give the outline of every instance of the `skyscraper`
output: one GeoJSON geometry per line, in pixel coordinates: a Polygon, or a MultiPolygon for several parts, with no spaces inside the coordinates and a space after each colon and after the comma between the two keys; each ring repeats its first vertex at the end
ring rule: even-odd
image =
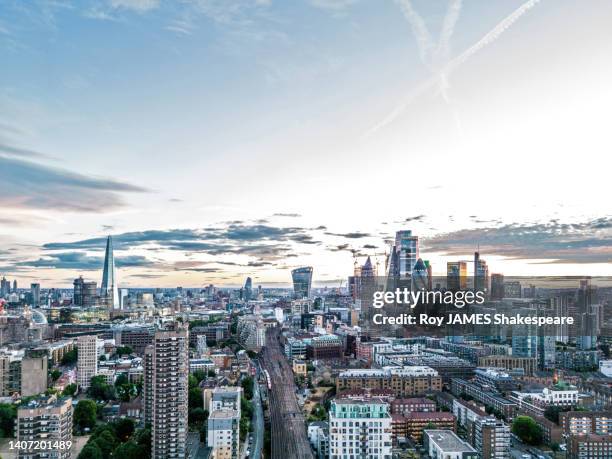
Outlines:
{"type": "Polygon", "coordinates": [[[464,261],[458,261],[454,262],[447,262],[447,288],[452,291],[463,290],[467,289],[467,263],[464,261]]]}
{"type": "Polygon", "coordinates": [[[252,281],[251,277],[247,277],[244,287],[243,295],[243,299],[248,302],[252,299],[252,281]]]}
{"type": "Polygon", "coordinates": [[[414,269],[412,275],[412,282],[413,290],[428,290],[430,287],[430,280],[428,270],[426,264],[420,257],[415,264],[414,269]]]}
{"type": "Polygon", "coordinates": [[[419,256],[419,249],[418,236],[413,236],[411,230],[396,231],[395,241],[390,254],[387,273],[389,279],[396,283],[408,280],[412,281],[412,272],[419,256]]]}
{"type": "Polygon", "coordinates": [[[97,339],[98,341],[97,335],[84,335],[77,338],[78,359],[77,362],[77,383],[82,390],[87,390],[90,386],[90,382],[92,377],[96,376],[98,368],[97,339]]]}
{"type": "Polygon", "coordinates": [[[488,292],[489,273],[488,268],[486,261],[480,258],[480,254],[477,250],[474,254],[474,290],[488,292]]]}
{"type": "Polygon", "coordinates": [[[145,383],[150,383],[150,387],[145,390],[145,406],[150,408],[150,414],[145,412],[145,417],[150,417],[152,425],[152,459],[184,459],[186,455],[186,443],[188,427],[188,411],[189,337],[188,330],[176,322],[171,329],[156,331],[153,343],[148,349],[145,355],[145,383]]]}
{"type": "Polygon", "coordinates": [[[500,300],[505,297],[504,280],[504,274],[491,274],[491,294],[490,296],[491,300],[500,300]]]}
{"type": "Polygon", "coordinates": [[[10,293],[10,281],[8,281],[4,276],[0,281],[0,296],[5,297],[10,293]]]}
{"type": "Polygon", "coordinates": [[[298,299],[306,298],[310,297],[312,281],[313,267],[300,267],[302,268],[297,268],[291,271],[293,283],[294,291],[294,296],[298,299]]]}
{"type": "Polygon", "coordinates": [[[103,270],[103,274],[101,288],[101,296],[105,298],[106,304],[109,308],[118,309],[120,308],[118,289],[113,250],[112,237],[108,236],[107,240],[103,270]]]}
{"type": "Polygon", "coordinates": [[[40,284],[38,283],[32,283],[31,286],[32,306],[36,307],[40,306],[40,284]]]}

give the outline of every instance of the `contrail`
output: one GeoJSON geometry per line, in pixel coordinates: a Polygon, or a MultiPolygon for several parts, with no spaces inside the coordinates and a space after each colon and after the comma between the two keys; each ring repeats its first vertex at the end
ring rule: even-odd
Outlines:
{"type": "Polygon", "coordinates": [[[370,135],[394,121],[412,102],[416,98],[426,91],[433,87],[439,82],[447,81],[450,74],[467,61],[472,56],[496,40],[507,30],[522,16],[529,10],[538,4],[542,0],[529,0],[500,22],[489,32],[474,44],[458,56],[452,60],[439,71],[439,75],[434,76],[420,84],[410,92],[401,104],[396,107],[393,111],[382,120],[367,131],[366,136],[370,135]]]}
{"type": "Polygon", "coordinates": [[[439,62],[445,62],[448,60],[450,53],[450,40],[454,32],[454,29],[460,14],[462,6],[462,0],[451,0],[443,24],[438,46],[435,53],[436,60],[439,62]]]}
{"type": "Polygon", "coordinates": [[[396,0],[396,2],[401,8],[412,29],[414,35],[416,39],[420,57],[422,62],[430,67],[431,63],[430,59],[433,49],[433,45],[431,36],[422,17],[415,11],[410,0],[396,0]]]}

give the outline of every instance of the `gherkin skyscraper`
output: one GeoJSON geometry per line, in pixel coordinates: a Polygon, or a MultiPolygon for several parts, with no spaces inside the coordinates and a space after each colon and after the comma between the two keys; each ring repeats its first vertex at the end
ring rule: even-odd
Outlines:
{"type": "Polygon", "coordinates": [[[105,257],[103,269],[103,274],[101,288],[101,295],[104,299],[108,307],[115,309],[119,309],[119,298],[113,250],[112,237],[108,235],[106,246],[105,257]]]}

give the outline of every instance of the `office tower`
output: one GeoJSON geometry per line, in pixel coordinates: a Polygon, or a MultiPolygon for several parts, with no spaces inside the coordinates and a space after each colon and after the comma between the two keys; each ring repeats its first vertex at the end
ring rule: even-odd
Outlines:
{"type": "Polygon", "coordinates": [[[473,446],[478,450],[481,459],[505,459],[510,457],[510,428],[507,424],[491,415],[490,417],[480,417],[475,420],[473,428],[474,430],[474,439],[473,446]]]}
{"type": "Polygon", "coordinates": [[[6,298],[10,292],[10,281],[8,281],[4,276],[0,281],[0,296],[6,298]]]}
{"type": "Polygon", "coordinates": [[[103,274],[101,288],[101,295],[105,300],[107,307],[115,309],[119,309],[119,297],[113,250],[112,237],[108,235],[106,246],[105,257],[103,269],[103,274]]]}
{"type": "Polygon", "coordinates": [[[310,296],[312,281],[313,267],[302,267],[294,269],[291,273],[292,277],[294,290],[294,294],[295,298],[299,299],[311,297],[310,296]]]}
{"type": "Polygon", "coordinates": [[[118,290],[119,294],[119,307],[122,311],[123,310],[128,308],[129,298],[129,290],[126,288],[122,288],[118,290]]]}
{"type": "Polygon", "coordinates": [[[16,278],[13,282],[13,287],[12,291],[13,293],[17,293],[18,286],[16,278]]]}
{"type": "Polygon", "coordinates": [[[186,455],[186,442],[188,427],[188,417],[189,331],[178,323],[174,323],[171,329],[157,331],[145,361],[151,369],[149,376],[146,375],[150,371],[145,369],[145,376],[150,378],[151,390],[147,390],[145,395],[151,399],[147,402],[151,408],[152,440],[152,459],[184,459],[186,455]]]}
{"type": "Polygon", "coordinates": [[[215,459],[239,459],[239,444],[240,442],[239,433],[240,413],[235,410],[228,409],[224,410],[217,410],[210,413],[207,422],[207,446],[212,448],[212,457],[215,459]]]}
{"type": "Polygon", "coordinates": [[[248,302],[252,299],[252,281],[251,277],[247,277],[244,287],[243,292],[243,299],[248,302]]]}
{"type": "Polygon", "coordinates": [[[23,442],[26,448],[18,450],[18,458],[37,459],[47,458],[60,459],[68,459],[72,457],[72,448],[68,448],[66,444],[57,442],[72,442],[73,415],[72,398],[59,399],[54,395],[45,397],[41,397],[19,407],[17,411],[16,431],[17,437],[17,442],[23,442]],[[27,448],[35,446],[39,441],[50,442],[52,448],[37,449],[27,448]]]}
{"type": "Polygon", "coordinates": [[[32,306],[36,307],[40,306],[40,284],[38,283],[32,283],[31,286],[32,306]]]}
{"type": "Polygon", "coordinates": [[[387,268],[387,289],[406,287],[411,287],[413,269],[419,257],[419,249],[418,236],[413,236],[411,230],[397,231],[394,243],[392,247],[387,268]]]}
{"type": "Polygon", "coordinates": [[[477,250],[474,254],[474,290],[488,292],[489,274],[488,267],[486,261],[480,258],[480,254],[477,250]]]}
{"type": "Polygon", "coordinates": [[[77,360],[77,382],[80,388],[84,390],[88,389],[90,386],[90,382],[92,377],[96,376],[98,368],[98,360],[97,343],[98,339],[96,335],[84,335],[77,338],[78,359],[77,360]]]}
{"type": "Polygon", "coordinates": [[[392,437],[391,417],[388,404],[382,400],[377,398],[368,399],[339,399],[332,401],[329,413],[330,451],[329,459],[341,459],[347,457],[354,457],[364,459],[391,459],[392,437]]]}
{"type": "Polygon", "coordinates": [[[85,281],[81,275],[80,277],[74,280],[73,285],[73,304],[77,306],[82,306],[87,307],[96,305],[97,301],[97,285],[95,281],[85,281]]]}
{"type": "Polygon", "coordinates": [[[429,290],[430,286],[430,280],[427,266],[423,260],[420,257],[415,263],[412,275],[412,290],[429,290]]]}
{"type": "Polygon", "coordinates": [[[509,282],[504,282],[504,298],[522,298],[522,287],[519,281],[511,281],[509,282]]]}
{"type": "Polygon", "coordinates": [[[467,287],[467,263],[464,261],[458,261],[454,262],[447,262],[447,289],[452,291],[465,290],[467,287]]]}
{"type": "Polygon", "coordinates": [[[504,278],[504,274],[491,274],[491,280],[490,299],[495,301],[500,300],[505,297],[504,278]]]}

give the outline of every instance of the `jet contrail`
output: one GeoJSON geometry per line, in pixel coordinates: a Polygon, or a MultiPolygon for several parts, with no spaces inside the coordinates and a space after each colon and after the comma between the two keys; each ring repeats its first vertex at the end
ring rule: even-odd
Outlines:
{"type": "Polygon", "coordinates": [[[446,81],[447,85],[448,78],[451,73],[464,63],[472,56],[495,41],[521,17],[529,10],[538,4],[542,0],[529,0],[500,22],[489,32],[474,44],[458,56],[452,60],[439,71],[438,74],[425,81],[409,92],[404,101],[382,120],[367,131],[366,136],[370,135],[394,121],[411,103],[413,100],[438,83],[442,84],[446,81]]]}
{"type": "Polygon", "coordinates": [[[435,53],[435,58],[438,63],[445,62],[449,59],[450,51],[450,39],[454,33],[454,29],[460,14],[462,6],[462,0],[451,0],[443,24],[438,46],[435,53]]]}
{"type": "Polygon", "coordinates": [[[448,66],[448,70],[452,71],[463,63],[479,51],[496,40],[522,16],[529,10],[538,4],[542,0],[529,0],[495,26],[495,27],[477,42],[450,62],[448,66]]]}
{"type": "Polygon", "coordinates": [[[433,45],[431,36],[422,17],[415,11],[410,0],[396,0],[396,2],[401,8],[407,20],[411,26],[414,35],[416,39],[421,61],[429,67],[431,64],[430,58],[433,50],[433,45]]]}

